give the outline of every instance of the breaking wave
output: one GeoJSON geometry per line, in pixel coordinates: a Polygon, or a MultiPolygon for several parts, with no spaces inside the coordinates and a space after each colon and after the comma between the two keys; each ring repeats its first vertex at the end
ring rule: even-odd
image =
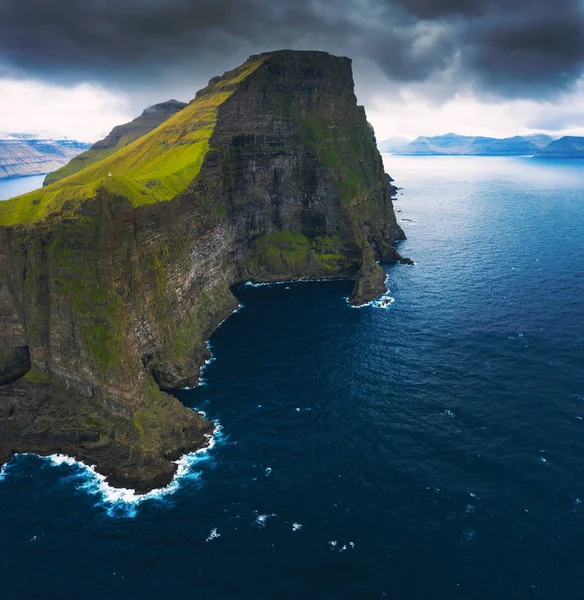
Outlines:
{"type": "MultiPolygon", "coordinates": [[[[171,482],[166,486],[141,494],[130,488],[117,488],[112,486],[107,482],[106,477],[97,471],[94,465],[89,465],[72,457],[62,454],[55,454],[47,456],[40,456],[33,453],[15,455],[15,457],[28,455],[37,457],[46,464],[55,467],[67,466],[71,471],[71,475],[65,479],[74,483],[77,490],[83,491],[97,498],[96,506],[102,507],[108,516],[132,518],[136,516],[138,507],[146,502],[157,501],[163,501],[189,482],[198,481],[201,477],[201,472],[195,468],[198,464],[211,458],[210,451],[216,444],[224,440],[222,432],[222,427],[217,420],[212,420],[215,426],[213,434],[208,434],[208,445],[196,451],[184,455],[175,462],[177,469],[171,482]]],[[[0,481],[6,477],[6,464],[0,471],[0,481]]]]}

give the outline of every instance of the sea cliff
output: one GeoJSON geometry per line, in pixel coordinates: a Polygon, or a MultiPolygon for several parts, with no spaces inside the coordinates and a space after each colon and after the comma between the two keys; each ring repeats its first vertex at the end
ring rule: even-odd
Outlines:
{"type": "Polygon", "coordinates": [[[363,108],[356,103],[350,60],[319,52],[279,51],[253,56],[240,67],[210,81],[189,105],[153,130],[109,156],[41,190],[0,204],[0,419],[0,463],[9,459],[14,452],[66,453],[93,464],[113,483],[145,491],[169,481],[175,469],[174,459],[205,444],[212,425],[163,391],[197,384],[200,365],[210,356],[204,342],[214,328],[238,306],[229,286],[245,280],[268,281],[297,278],[356,278],[351,302],[362,305],[384,291],[384,272],[376,262],[401,259],[393,244],[404,237],[393,212],[392,191],[363,108]]]}

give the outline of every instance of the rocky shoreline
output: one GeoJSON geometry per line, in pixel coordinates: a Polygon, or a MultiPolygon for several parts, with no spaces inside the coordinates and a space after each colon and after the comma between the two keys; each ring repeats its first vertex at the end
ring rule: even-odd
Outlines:
{"type": "Polygon", "coordinates": [[[279,51],[250,57],[242,66],[210,81],[194,100],[159,126],[107,158],[40,190],[0,204],[0,461],[6,461],[16,452],[63,453],[93,465],[113,485],[145,492],[171,481],[177,457],[201,448],[212,425],[164,391],[196,385],[200,367],[210,355],[204,342],[239,304],[229,287],[244,281],[272,282],[299,279],[356,279],[350,302],[362,306],[385,292],[385,274],[378,262],[404,261],[393,244],[405,237],[395,218],[392,201],[395,190],[388,179],[363,108],[356,103],[350,60],[321,52],[279,51]]]}

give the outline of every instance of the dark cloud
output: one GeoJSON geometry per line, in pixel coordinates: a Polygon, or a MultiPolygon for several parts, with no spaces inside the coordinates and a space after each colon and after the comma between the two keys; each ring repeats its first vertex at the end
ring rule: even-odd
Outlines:
{"type": "Polygon", "coordinates": [[[584,17],[582,0],[367,0],[181,0],[0,0],[0,63],[6,68],[53,81],[96,80],[121,87],[165,85],[182,80],[192,85],[240,62],[250,53],[285,47],[321,49],[357,58],[357,65],[372,60],[390,80],[418,82],[443,78],[453,88],[472,85],[475,89],[515,97],[542,97],[572,84],[582,71],[584,60],[584,17]]]}

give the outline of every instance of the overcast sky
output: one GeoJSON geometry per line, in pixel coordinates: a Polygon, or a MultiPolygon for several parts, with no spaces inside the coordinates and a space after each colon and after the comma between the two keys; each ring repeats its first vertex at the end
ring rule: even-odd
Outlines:
{"type": "Polygon", "coordinates": [[[0,0],[0,132],[41,132],[94,142],[117,124],[139,115],[145,106],[172,98],[188,101],[210,78],[242,63],[250,54],[282,48],[317,49],[352,58],[359,102],[363,103],[380,139],[396,136],[432,135],[449,132],[501,136],[543,131],[556,135],[584,135],[584,0],[100,0],[0,0]]]}

